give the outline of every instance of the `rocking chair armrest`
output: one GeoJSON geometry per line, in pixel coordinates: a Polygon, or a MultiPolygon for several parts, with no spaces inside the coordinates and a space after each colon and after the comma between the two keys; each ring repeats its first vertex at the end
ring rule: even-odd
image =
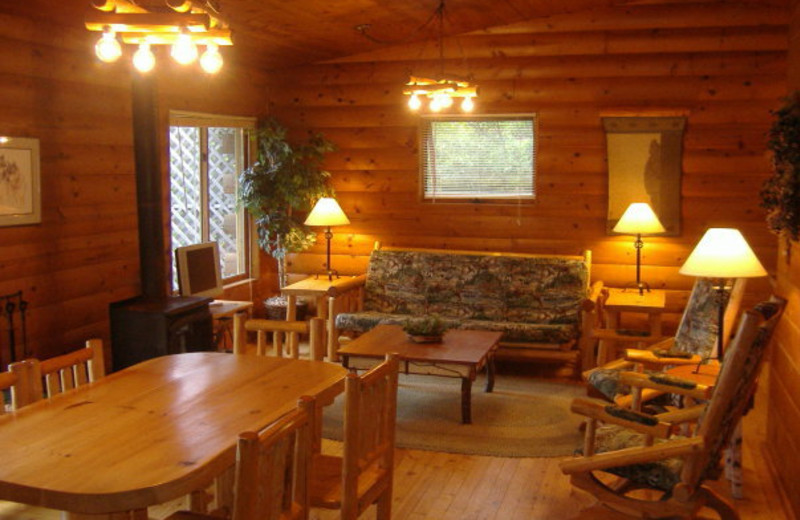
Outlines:
{"type": "Polygon", "coordinates": [[[667,438],[673,425],[661,421],[655,416],[620,407],[602,400],[596,399],[579,397],[572,401],[570,411],[607,424],[615,424],[651,436],[661,438],[667,438]]]}
{"type": "Polygon", "coordinates": [[[696,422],[706,408],[706,404],[699,404],[692,406],[673,410],[655,415],[659,421],[669,423],[675,426],[688,422],[696,422]]]}
{"type": "Polygon", "coordinates": [[[620,372],[620,383],[639,388],[647,388],[667,393],[677,394],[690,397],[699,400],[709,400],[713,391],[713,386],[706,385],[690,380],[664,374],[648,374],[637,372],[620,372]]]}
{"type": "Polygon", "coordinates": [[[560,468],[564,474],[572,474],[605,469],[614,467],[645,463],[672,457],[686,456],[704,449],[704,439],[700,437],[673,439],[650,446],[628,448],[610,452],[605,452],[586,457],[578,457],[560,462],[560,468]]]}

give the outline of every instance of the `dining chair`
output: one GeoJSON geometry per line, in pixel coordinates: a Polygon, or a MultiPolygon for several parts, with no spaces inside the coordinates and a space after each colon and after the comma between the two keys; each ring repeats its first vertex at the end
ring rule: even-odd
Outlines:
{"type": "Polygon", "coordinates": [[[19,366],[23,366],[28,370],[31,383],[31,389],[32,401],[52,397],[58,394],[97,380],[105,376],[105,366],[102,339],[89,339],[85,344],[84,348],[65,354],[44,360],[31,358],[18,362],[19,366]]]}
{"type": "Polygon", "coordinates": [[[316,453],[312,456],[310,487],[310,506],[328,509],[341,509],[341,520],[356,520],[372,503],[376,504],[377,520],[390,520],[391,512],[394,460],[398,362],[396,355],[390,354],[377,366],[360,376],[352,373],[346,377],[345,384],[342,457],[316,453]]]}
{"type": "MultiPolygon", "coordinates": [[[[725,354],[720,373],[713,391],[688,381],[673,381],[671,392],[692,396],[702,401],[692,407],[655,415],[644,414],[597,399],[581,398],[573,400],[571,410],[588,418],[581,456],[562,461],[560,467],[574,486],[590,493],[605,505],[613,509],[644,518],[693,517],[703,506],[713,508],[723,520],[738,520],[739,516],[733,506],[704,483],[720,478],[722,453],[731,440],[743,414],[748,410],[753,397],[757,375],[772,334],[785,306],[785,300],[774,299],[758,305],[744,314],[737,332],[725,354]],[[693,426],[681,435],[673,435],[682,422],[693,426]],[[653,493],[640,493],[646,489],[653,493]]],[[[644,386],[664,384],[663,380],[653,380],[646,374],[626,372],[631,377],[629,383],[644,386]]]]}
{"type": "MultiPolygon", "coordinates": [[[[238,436],[232,512],[222,517],[233,520],[304,520],[308,518],[309,506],[308,483],[311,452],[311,428],[313,421],[315,402],[313,398],[307,396],[300,399],[297,408],[258,432],[250,431],[242,433],[238,436]]],[[[219,520],[220,516],[186,511],[179,511],[169,516],[165,520],[219,520]]]]}
{"type": "Polygon", "coordinates": [[[290,356],[296,359],[300,354],[300,335],[307,334],[309,338],[309,359],[320,361],[324,359],[325,351],[324,339],[326,322],[323,318],[314,317],[307,321],[295,321],[256,319],[246,319],[242,314],[236,314],[233,319],[233,352],[238,354],[247,353],[247,332],[256,332],[256,355],[268,355],[268,334],[272,335],[272,348],[271,355],[282,358],[285,354],[285,348],[288,348],[290,356]]]}
{"type": "MultiPolygon", "coordinates": [[[[638,409],[642,402],[651,400],[664,393],[651,389],[633,391],[620,381],[619,375],[625,371],[662,371],[667,367],[682,365],[696,365],[708,359],[716,345],[718,330],[717,323],[718,295],[710,279],[699,278],[695,283],[674,336],[643,347],[626,349],[623,357],[584,372],[583,377],[589,383],[590,395],[606,398],[611,401],[638,409]]],[[[724,322],[723,345],[727,344],[740,310],[746,279],[740,278],[732,281],[727,296],[724,322]]],[[[623,341],[634,344],[643,342],[647,339],[602,329],[592,333],[600,338],[609,338],[613,335],[614,341],[623,341]]]]}
{"type": "Polygon", "coordinates": [[[18,362],[10,365],[8,371],[0,372],[0,416],[10,411],[14,411],[29,403],[31,399],[30,379],[24,371],[20,373],[20,366],[18,362]]]}

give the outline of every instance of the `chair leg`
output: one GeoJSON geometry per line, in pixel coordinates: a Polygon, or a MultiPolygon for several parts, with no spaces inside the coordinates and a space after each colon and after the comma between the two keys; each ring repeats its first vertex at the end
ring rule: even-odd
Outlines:
{"type": "Polygon", "coordinates": [[[376,520],[391,520],[392,499],[391,484],[388,489],[380,496],[376,503],[376,520]]]}
{"type": "Polygon", "coordinates": [[[699,491],[705,495],[705,505],[718,513],[721,520],[740,520],[740,517],[732,505],[727,501],[714,492],[704,486],[699,491]]]}

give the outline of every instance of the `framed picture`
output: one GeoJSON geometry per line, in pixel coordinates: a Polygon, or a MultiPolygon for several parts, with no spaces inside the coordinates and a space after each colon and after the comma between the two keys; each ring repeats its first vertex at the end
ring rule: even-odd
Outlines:
{"type": "Polygon", "coordinates": [[[11,226],[41,223],[40,161],[39,154],[39,140],[31,138],[0,137],[0,226],[11,226]]]}
{"type": "Polygon", "coordinates": [[[606,134],[608,161],[608,190],[609,194],[607,228],[609,235],[619,219],[632,202],[647,202],[666,229],[665,235],[680,235],[682,156],[682,146],[685,117],[604,117],[602,120],[606,134]]]}

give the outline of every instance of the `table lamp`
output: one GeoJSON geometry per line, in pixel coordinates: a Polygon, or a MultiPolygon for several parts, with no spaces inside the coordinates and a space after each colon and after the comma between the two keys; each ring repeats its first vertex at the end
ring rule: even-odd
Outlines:
{"type": "Polygon", "coordinates": [[[758,277],[767,276],[766,271],[742,235],[737,229],[729,228],[709,228],[703,236],[679,271],[680,274],[701,277],[711,278],[714,288],[718,294],[718,315],[717,356],[720,363],[723,358],[723,341],[726,279],[758,277]]]}
{"type": "Polygon", "coordinates": [[[335,199],[328,197],[324,197],[319,199],[303,224],[310,226],[326,226],[325,238],[327,242],[326,257],[326,265],[328,278],[331,282],[335,273],[338,278],[338,273],[331,268],[331,261],[330,250],[332,235],[331,226],[346,225],[351,223],[335,199]]]}
{"type": "Polygon", "coordinates": [[[644,244],[641,238],[644,235],[649,235],[666,232],[666,230],[661,223],[653,211],[647,203],[631,203],[623,214],[613,229],[614,232],[637,235],[634,244],[636,252],[636,280],[635,284],[641,296],[645,288],[650,291],[649,285],[645,282],[641,282],[641,250],[644,244]]]}

